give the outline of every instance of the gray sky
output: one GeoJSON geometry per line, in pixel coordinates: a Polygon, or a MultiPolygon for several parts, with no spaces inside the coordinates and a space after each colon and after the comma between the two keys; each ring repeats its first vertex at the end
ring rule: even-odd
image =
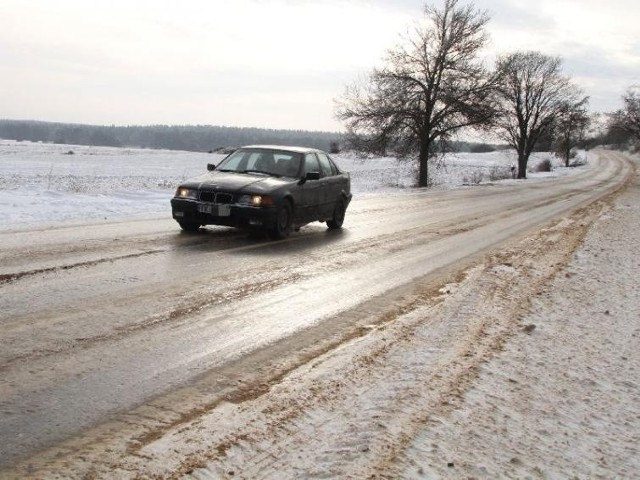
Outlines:
{"type": "MultiPolygon", "coordinates": [[[[411,23],[422,16],[424,1],[411,0],[85,0],[0,0],[0,118],[23,119],[99,124],[199,124],[315,130],[341,130],[341,125],[333,118],[333,99],[343,93],[344,88],[379,63],[386,49],[395,45],[411,23]]],[[[640,83],[640,36],[637,32],[640,4],[637,0],[475,0],[475,5],[490,12],[490,47],[485,54],[490,66],[497,54],[520,50],[537,50],[564,58],[564,70],[590,97],[593,111],[610,111],[621,107],[620,97],[632,83],[640,83]]]]}

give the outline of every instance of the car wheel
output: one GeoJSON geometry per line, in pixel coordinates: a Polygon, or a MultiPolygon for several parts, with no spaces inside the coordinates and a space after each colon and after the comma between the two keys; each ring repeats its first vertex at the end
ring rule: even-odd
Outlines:
{"type": "Polygon", "coordinates": [[[289,236],[291,232],[293,223],[292,208],[291,203],[285,200],[278,208],[276,215],[276,222],[274,227],[269,232],[271,238],[276,240],[285,238],[289,236]]]}
{"type": "Polygon", "coordinates": [[[183,222],[178,222],[180,226],[184,231],[192,233],[197,232],[200,228],[201,224],[194,222],[181,221],[183,222]]]}
{"type": "Polygon", "coordinates": [[[333,214],[331,219],[327,221],[327,225],[329,229],[340,229],[343,224],[346,212],[346,208],[345,205],[344,200],[340,199],[336,203],[333,214]]]}

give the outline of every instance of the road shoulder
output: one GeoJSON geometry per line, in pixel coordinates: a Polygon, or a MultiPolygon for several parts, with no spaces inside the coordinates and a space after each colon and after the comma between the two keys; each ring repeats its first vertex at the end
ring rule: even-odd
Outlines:
{"type": "Polygon", "coordinates": [[[640,470],[640,382],[640,291],[637,274],[640,263],[637,253],[640,239],[640,184],[637,173],[628,187],[593,225],[568,265],[559,272],[545,291],[533,299],[531,313],[521,320],[523,332],[506,343],[503,352],[484,366],[476,384],[465,396],[464,404],[450,415],[438,419],[408,448],[403,476],[412,477],[419,471],[429,478],[634,478],[640,470]]]}

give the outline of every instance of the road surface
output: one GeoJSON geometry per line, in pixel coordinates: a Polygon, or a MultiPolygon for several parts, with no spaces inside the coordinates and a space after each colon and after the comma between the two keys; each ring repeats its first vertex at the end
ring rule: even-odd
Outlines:
{"type": "Polygon", "coordinates": [[[258,397],[294,369],[365,334],[374,326],[402,314],[421,295],[474,264],[479,258],[609,194],[623,185],[632,169],[617,153],[601,151],[588,168],[569,176],[539,181],[520,181],[448,191],[417,191],[355,198],[348,211],[344,230],[336,232],[314,223],[284,241],[272,242],[229,229],[208,227],[196,235],[184,234],[170,218],[91,225],[74,225],[0,233],[0,471],[19,476],[46,466],[79,448],[98,449],[104,443],[120,441],[124,450],[139,449],[226,401],[237,403],[258,397]]]}

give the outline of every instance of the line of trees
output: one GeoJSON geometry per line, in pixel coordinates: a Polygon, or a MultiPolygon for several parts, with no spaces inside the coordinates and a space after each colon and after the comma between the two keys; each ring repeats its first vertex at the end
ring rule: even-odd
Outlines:
{"type": "MultiPolygon", "coordinates": [[[[207,152],[220,151],[226,152],[238,147],[251,144],[271,144],[314,147],[333,153],[338,153],[345,142],[343,134],[330,132],[278,130],[251,128],[208,126],[127,126],[123,127],[57,123],[26,120],[0,120],[0,138],[13,140],[78,145],[148,148],[207,152]]],[[[475,153],[490,152],[505,148],[502,144],[461,141],[452,141],[442,146],[442,152],[468,152],[475,153]]]]}
{"type": "Polygon", "coordinates": [[[428,186],[430,160],[440,149],[438,145],[449,140],[461,130],[471,128],[490,131],[517,151],[518,159],[517,178],[526,178],[528,159],[539,143],[552,141],[569,163],[569,152],[583,139],[590,120],[587,113],[588,99],[569,77],[562,74],[561,59],[535,51],[517,52],[500,56],[493,70],[484,68],[478,56],[488,40],[485,28],[489,20],[488,14],[470,4],[462,5],[459,0],[445,0],[441,9],[426,4],[423,21],[405,36],[402,44],[388,51],[382,67],[374,69],[365,81],[348,86],[343,96],[336,100],[336,115],[346,126],[348,139],[359,148],[378,152],[391,149],[400,156],[416,155],[419,166],[418,186],[428,186]]]}
{"type": "Polygon", "coordinates": [[[625,93],[622,97],[624,107],[611,115],[610,121],[608,126],[610,132],[613,131],[622,141],[631,140],[640,143],[640,85],[632,85],[625,93]]]}
{"type": "Polygon", "coordinates": [[[253,144],[303,145],[328,151],[336,148],[342,134],[330,132],[316,132],[292,130],[277,130],[199,125],[195,126],[171,126],[167,125],[145,126],[103,126],[15,120],[0,120],[0,138],[19,140],[38,141],[65,144],[104,146],[150,148],[195,151],[213,151],[253,144]]]}

